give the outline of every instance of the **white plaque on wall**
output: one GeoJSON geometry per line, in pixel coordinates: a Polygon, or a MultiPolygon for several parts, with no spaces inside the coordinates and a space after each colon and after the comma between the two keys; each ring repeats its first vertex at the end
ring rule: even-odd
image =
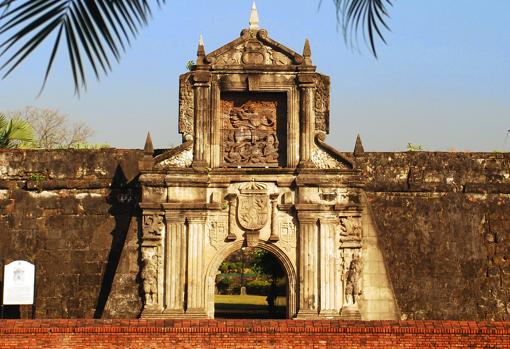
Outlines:
{"type": "Polygon", "coordinates": [[[35,266],[27,261],[17,260],[5,265],[4,269],[3,296],[3,305],[29,305],[34,303],[35,270],[35,266]]]}

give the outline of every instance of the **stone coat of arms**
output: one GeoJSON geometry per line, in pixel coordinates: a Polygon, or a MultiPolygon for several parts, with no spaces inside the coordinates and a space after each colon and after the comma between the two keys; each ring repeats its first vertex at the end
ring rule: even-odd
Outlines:
{"type": "Polygon", "coordinates": [[[253,231],[262,229],[267,223],[269,215],[269,200],[266,185],[253,182],[248,184],[244,185],[239,188],[240,194],[238,197],[238,220],[242,228],[253,231]]]}

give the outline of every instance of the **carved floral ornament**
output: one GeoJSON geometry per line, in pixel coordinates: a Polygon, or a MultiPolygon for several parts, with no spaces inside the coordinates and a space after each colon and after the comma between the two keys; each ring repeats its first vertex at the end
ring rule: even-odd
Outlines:
{"type": "Polygon", "coordinates": [[[162,231],[164,228],[164,217],[161,215],[144,215],[143,218],[143,230],[144,234],[147,234],[160,235],[162,231]]]}

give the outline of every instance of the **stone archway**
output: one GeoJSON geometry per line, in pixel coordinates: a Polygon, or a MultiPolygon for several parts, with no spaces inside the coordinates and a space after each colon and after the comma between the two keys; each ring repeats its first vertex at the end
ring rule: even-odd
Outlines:
{"type": "MultiPolygon", "coordinates": [[[[294,318],[297,313],[297,297],[296,293],[297,285],[297,278],[295,269],[286,253],[273,244],[260,240],[256,247],[263,249],[271,253],[282,265],[286,275],[288,284],[287,299],[287,318],[294,318]]],[[[207,267],[205,277],[205,282],[206,288],[205,292],[207,312],[208,318],[214,318],[214,307],[215,281],[216,273],[221,264],[229,255],[242,248],[244,241],[240,240],[232,243],[217,252],[207,267]]]]}

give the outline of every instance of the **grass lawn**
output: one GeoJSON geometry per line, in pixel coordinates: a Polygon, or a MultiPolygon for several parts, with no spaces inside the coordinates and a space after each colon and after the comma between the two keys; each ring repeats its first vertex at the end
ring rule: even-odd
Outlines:
{"type": "Polygon", "coordinates": [[[262,305],[267,306],[266,296],[252,295],[215,295],[215,303],[226,304],[237,304],[262,305]]]}
{"type": "Polygon", "coordinates": [[[285,306],[281,307],[277,306],[274,312],[270,313],[267,301],[266,300],[266,296],[250,295],[215,295],[215,317],[222,318],[280,318],[285,317],[285,306]]]}

